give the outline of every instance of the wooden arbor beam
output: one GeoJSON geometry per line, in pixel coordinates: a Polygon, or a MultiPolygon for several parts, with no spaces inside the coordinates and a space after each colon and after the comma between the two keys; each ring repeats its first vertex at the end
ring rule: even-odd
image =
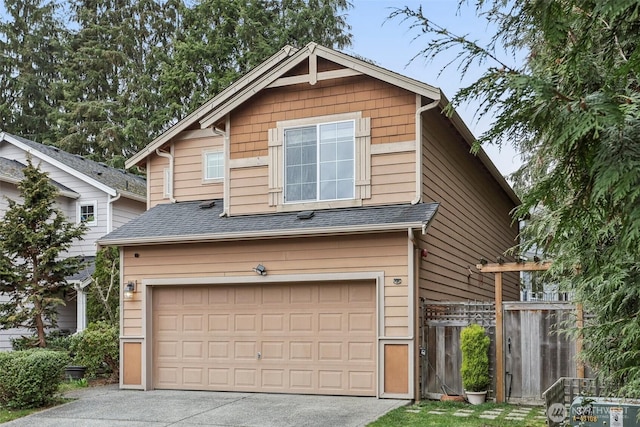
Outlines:
{"type": "Polygon", "coordinates": [[[502,276],[504,272],[539,271],[544,271],[549,269],[551,265],[550,261],[541,263],[537,262],[506,262],[502,263],[479,264],[475,267],[481,272],[491,272],[495,273],[495,294],[496,322],[495,328],[496,342],[496,383],[495,398],[497,403],[502,403],[505,401],[504,358],[503,300],[503,278],[502,276]]]}

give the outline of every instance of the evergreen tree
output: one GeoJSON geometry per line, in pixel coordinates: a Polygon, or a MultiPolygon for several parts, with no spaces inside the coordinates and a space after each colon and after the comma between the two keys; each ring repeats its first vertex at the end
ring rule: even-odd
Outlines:
{"type": "Polygon", "coordinates": [[[159,64],[165,60],[173,29],[172,11],[176,6],[171,2],[165,4],[152,0],[135,1],[131,0],[74,0],[69,3],[72,11],[72,22],[80,28],[73,33],[67,46],[67,60],[63,69],[64,89],[64,108],[60,120],[62,137],[58,145],[63,149],[120,167],[126,158],[143,146],[162,126],[154,116],[163,102],[159,97],[158,82],[159,64]]]}
{"type": "Polygon", "coordinates": [[[33,0],[4,0],[6,15],[0,23],[0,125],[4,131],[21,135],[28,138],[50,143],[56,139],[55,118],[61,95],[57,89],[58,78],[65,33],[63,25],[55,16],[58,7],[53,1],[33,0]]]}
{"type": "Polygon", "coordinates": [[[453,104],[476,98],[481,102],[481,115],[490,110],[497,114],[493,127],[481,137],[480,142],[511,142],[522,153],[525,163],[515,176],[523,203],[516,213],[516,219],[530,214],[522,247],[523,251],[534,245],[554,260],[550,275],[566,290],[574,291],[578,302],[592,315],[583,331],[586,347],[584,355],[591,365],[621,387],[620,391],[636,396],[640,393],[640,42],[640,2],[636,0],[517,0],[509,3],[499,0],[479,0],[478,11],[498,28],[497,32],[486,47],[432,23],[422,9],[395,11],[394,16],[402,15],[425,32],[436,36],[421,54],[431,57],[451,48],[459,48],[462,71],[478,65],[490,64],[481,78],[457,94],[453,104]],[[523,66],[509,65],[510,58],[498,58],[497,51],[515,52],[523,49],[528,55],[523,66]]]}
{"type": "Polygon", "coordinates": [[[0,328],[5,329],[21,327],[35,331],[40,347],[46,347],[45,334],[46,328],[55,327],[57,323],[57,308],[64,303],[62,296],[64,290],[69,288],[65,278],[80,270],[80,262],[75,258],[62,258],[75,239],[81,239],[86,228],[83,223],[78,225],[68,222],[63,213],[54,206],[59,191],[49,180],[48,175],[33,165],[30,158],[23,171],[25,177],[18,186],[23,204],[8,199],[9,208],[0,223],[0,292],[9,297],[8,301],[0,304],[0,328]]]}
{"type": "Polygon", "coordinates": [[[119,274],[119,252],[117,248],[113,247],[108,247],[100,250],[97,254],[95,262],[95,271],[92,277],[92,282],[89,286],[87,302],[87,317],[89,323],[100,321],[104,321],[111,325],[119,325],[119,291],[120,287],[119,274]]]}
{"type": "Polygon", "coordinates": [[[181,9],[181,26],[176,35],[175,51],[163,68],[161,89],[163,97],[168,103],[168,110],[165,116],[179,119],[221,91],[243,74],[247,72],[286,45],[301,47],[313,41],[326,46],[340,49],[351,45],[350,28],[343,13],[350,7],[350,3],[346,0],[200,0],[193,7],[181,9]]]}

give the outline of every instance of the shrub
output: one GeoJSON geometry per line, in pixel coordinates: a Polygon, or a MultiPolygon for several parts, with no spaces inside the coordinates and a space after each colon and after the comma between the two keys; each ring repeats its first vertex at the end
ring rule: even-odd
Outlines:
{"type": "Polygon", "coordinates": [[[462,365],[461,373],[464,389],[473,392],[478,392],[487,390],[491,382],[489,375],[489,364],[488,351],[490,344],[490,339],[485,333],[484,328],[479,325],[475,324],[466,327],[462,330],[461,335],[462,365]]]}
{"type": "Polygon", "coordinates": [[[119,337],[118,328],[103,321],[99,321],[90,324],[87,329],[76,335],[76,340],[73,344],[71,351],[75,354],[74,359],[75,364],[87,367],[87,376],[94,377],[104,371],[105,365],[111,372],[112,379],[118,378],[119,366],[119,337]]]}
{"type": "Polygon", "coordinates": [[[63,378],[63,372],[69,361],[69,355],[65,352],[35,349],[33,350],[19,351],[0,353],[0,405],[14,409],[24,409],[44,406],[51,403],[54,399],[59,386],[63,378]]]}

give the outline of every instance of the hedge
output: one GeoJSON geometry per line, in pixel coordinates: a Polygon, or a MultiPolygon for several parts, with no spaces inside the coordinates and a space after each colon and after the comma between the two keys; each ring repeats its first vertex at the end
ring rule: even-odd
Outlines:
{"type": "Polygon", "coordinates": [[[69,355],[65,352],[34,349],[30,350],[9,352],[0,352],[0,406],[12,409],[22,409],[40,407],[48,405],[55,399],[58,388],[63,379],[64,370],[69,362],[69,355]]]}

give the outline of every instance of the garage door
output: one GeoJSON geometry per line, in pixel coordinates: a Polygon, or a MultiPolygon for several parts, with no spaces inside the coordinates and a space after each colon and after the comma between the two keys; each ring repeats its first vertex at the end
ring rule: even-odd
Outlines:
{"type": "Polygon", "coordinates": [[[375,284],[366,282],[305,284],[225,285],[166,287],[155,288],[153,292],[153,382],[156,389],[176,389],[274,392],[376,396],[376,347],[375,284]]]}

